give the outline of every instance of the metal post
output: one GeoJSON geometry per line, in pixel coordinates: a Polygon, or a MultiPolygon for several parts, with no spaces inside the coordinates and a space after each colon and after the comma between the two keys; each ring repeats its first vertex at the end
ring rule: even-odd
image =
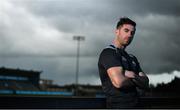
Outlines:
{"type": "Polygon", "coordinates": [[[75,94],[77,97],[78,93],[78,79],[79,81],[78,77],[79,79],[78,73],[79,75],[79,61],[80,47],[80,41],[84,40],[86,38],[83,36],[74,36],[73,39],[76,40],[77,40],[77,50],[76,63],[76,70],[75,83],[75,94]]]}

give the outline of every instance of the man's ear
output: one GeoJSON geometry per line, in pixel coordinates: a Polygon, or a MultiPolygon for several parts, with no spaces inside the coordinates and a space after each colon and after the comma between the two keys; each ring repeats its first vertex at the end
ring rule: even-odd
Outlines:
{"type": "Polygon", "coordinates": [[[117,36],[119,33],[119,29],[115,29],[114,31],[117,36]]]}

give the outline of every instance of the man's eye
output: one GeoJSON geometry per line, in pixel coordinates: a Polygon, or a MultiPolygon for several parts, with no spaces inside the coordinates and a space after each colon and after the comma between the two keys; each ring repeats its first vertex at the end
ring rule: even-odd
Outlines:
{"type": "Polygon", "coordinates": [[[132,30],[131,35],[134,35],[135,33],[135,31],[133,31],[132,30]]]}
{"type": "Polygon", "coordinates": [[[126,29],[123,31],[127,32],[130,30],[126,29]]]}

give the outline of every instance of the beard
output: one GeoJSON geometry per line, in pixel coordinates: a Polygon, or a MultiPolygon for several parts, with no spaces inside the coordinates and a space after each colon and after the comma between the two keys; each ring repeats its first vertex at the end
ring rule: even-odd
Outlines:
{"type": "Polygon", "coordinates": [[[130,39],[126,39],[124,42],[124,46],[127,46],[131,43],[133,39],[131,37],[130,39]]]}

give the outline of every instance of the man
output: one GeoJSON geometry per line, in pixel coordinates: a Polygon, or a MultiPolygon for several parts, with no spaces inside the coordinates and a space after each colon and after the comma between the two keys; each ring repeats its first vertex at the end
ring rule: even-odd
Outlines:
{"type": "Polygon", "coordinates": [[[148,88],[149,84],[149,80],[145,73],[142,70],[140,66],[138,61],[135,56],[128,54],[125,50],[125,49],[131,42],[134,36],[136,29],[136,23],[130,19],[126,17],[123,17],[118,21],[115,32],[115,37],[111,45],[107,46],[101,53],[99,59],[98,65],[100,78],[101,80],[103,90],[107,98],[107,107],[110,108],[133,108],[137,106],[138,99],[138,95],[137,88],[142,90],[148,88]]]}

